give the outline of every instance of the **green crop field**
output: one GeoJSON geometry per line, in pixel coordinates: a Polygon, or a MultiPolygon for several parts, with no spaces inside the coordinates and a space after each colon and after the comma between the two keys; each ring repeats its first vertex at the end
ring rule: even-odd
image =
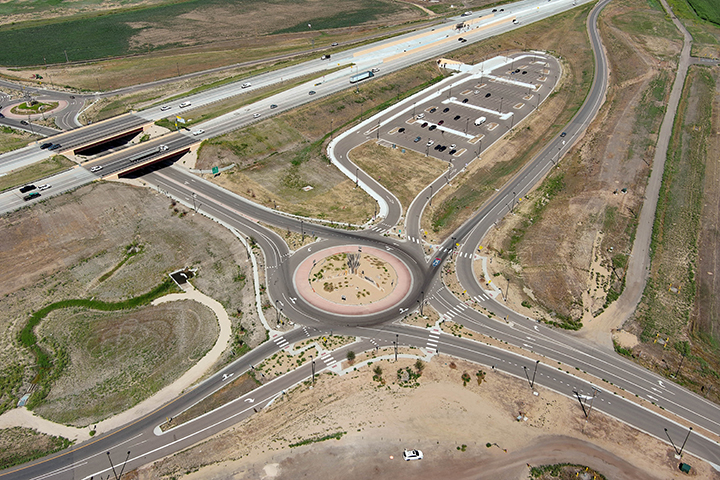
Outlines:
{"type": "Polygon", "coordinates": [[[688,2],[695,11],[699,17],[716,24],[720,26],[720,0],[688,0],[688,2]]]}
{"type": "Polygon", "coordinates": [[[285,33],[306,32],[311,29],[316,30],[323,30],[353,26],[376,20],[385,15],[396,12],[396,8],[391,4],[376,0],[371,0],[359,3],[357,8],[352,11],[338,13],[334,15],[318,18],[310,22],[302,22],[290,27],[272,32],[275,34],[285,33]],[[312,27],[307,27],[309,23],[312,27]]]}

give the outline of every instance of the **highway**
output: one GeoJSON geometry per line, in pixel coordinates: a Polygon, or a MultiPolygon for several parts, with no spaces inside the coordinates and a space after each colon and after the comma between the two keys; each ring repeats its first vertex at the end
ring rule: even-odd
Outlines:
{"type": "MultiPolygon", "coordinates": [[[[198,201],[200,212],[256,240],[264,253],[271,299],[295,297],[292,274],[297,266],[313,250],[334,245],[374,246],[391,252],[408,265],[414,280],[409,293],[393,309],[361,317],[330,315],[302,302],[287,302],[284,314],[301,326],[281,336],[289,344],[329,332],[363,338],[351,348],[356,352],[397,342],[401,345],[424,348],[435,353],[468,359],[521,378],[534,363],[521,355],[523,350],[542,355],[535,384],[572,397],[573,387],[583,394],[591,394],[591,385],[557,368],[558,361],[625,389],[628,397],[638,397],[658,405],[697,426],[685,450],[720,466],[720,413],[718,407],[609,351],[588,345],[569,335],[520,316],[495,299],[491,299],[472,274],[472,260],[479,241],[491,226],[510,211],[515,201],[541,180],[584,130],[602,103],[607,85],[607,65],[595,24],[600,10],[610,0],[603,0],[594,8],[587,22],[596,59],[595,80],[586,101],[566,129],[567,136],[555,138],[478,212],[445,242],[440,254],[443,261],[454,255],[458,277],[468,294],[460,300],[441,283],[442,266],[433,268],[416,242],[388,239],[376,231],[349,232],[316,225],[301,224],[301,220],[254,204],[172,165],[142,175],[141,179],[189,206],[198,201]],[[421,301],[429,303],[446,318],[514,346],[512,351],[495,348],[472,340],[438,333],[439,340],[431,343],[430,330],[390,322],[401,316],[397,312],[415,309],[421,301]],[[259,221],[324,238],[291,254],[283,240],[259,221]],[[477,303],[495,314],[492,319],[470,307],[477,303]]],[[[177,399],[129,425],[42,460],[0,473],[1,478],[72,479],[109,474],[108,451],[117,465],[129,455],[128,468],[134,468],[182,449],[253,414],[271,401],[282,401],[282,392],[310,376],[308,364],[199,419],[159,435],[156,426],[223,385],[223,374],[239,375],[281,349],[279,338],[274,337],[177,399]]],[[[666,427],[673,438],[684,438],[687,429],[645,408],[604,390],[602,380],[596,385],[601,391],[594,407],[664,441],[666,427]]],[[[395,226],[402,212],[396,198],[366,175],[357,179],[385,205],[381,229],[395,226]]],[[[266,105],[261,102],[246,110],[216,119],[202,126],[211,136],[251,120],[266,105]]],[[[103,160],[104,172],[122,170],[137,154],[155,155],[156,142],[109,155],[103,160]]],[[[171,148],[156,155],[169,156],[188,147],[194,138],[183,132],[158,140],[171,148]]],[[[418,196],[405,222],[419,235],[419,217],[430,195],[418,196]]],[[[335,161],[348,171],[346,154],[353,141],[365,141],[366,134],[347,135],[348,145],[334,149],[335,161]]],[[[328,79],[321,94],[328,94],[345,80],[328,79]]],[[[523,22],[531,21],[535,13],[514,7],[523,22]]],[[[331,354],[339,362],[349,346],[331,354]]],[[[406,58],[403,54],[391,68],[400,68],[406,58]]],[[[392,112],[384,112],[379,120],[388,119],[392,112]]],[[[384,63],[381,72],[389,69],[384,63]]]]}

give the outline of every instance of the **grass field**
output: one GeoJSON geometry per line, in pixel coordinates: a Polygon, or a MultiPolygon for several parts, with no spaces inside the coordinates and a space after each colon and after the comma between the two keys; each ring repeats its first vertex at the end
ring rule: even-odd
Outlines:
{"type": "Polygon", "coordinates": [[[714,100],[718,76],[701,67],[691,67],[686,81],[671,137],[653,231],[651,250],[651,272],[640,304],[635,315],[635,328],[643,343],[643,357],[637,356],[638,361],[701,394],[720,400],[720,343],[717,287],[712,266],[717,255],[717,236],[714,224],[719,214],[717,200],[720,190],[715,179],[714,154],[709,147],[720,117],[720,106],[714,100]],[[705,169],[712,169],[713,178],[707,181],[705,169]]]}
{"type": "Polygon", "coordinates": [[[688,2],[700,18],[711,22],[717,25],[720,25],[720,0],[688,0],[688,2]]]}
{"type": "Polygon", "coordinates": [[[16,130],[6,126],[0,126],[0,154],[3,153],[21,148],[33,141],[41,139],[43,137],[33,135],[16,130]]]}
{"type": "Polygon", "coordinates": [[[17,171],[13,171],[4,176],[0,177],[0,191],[3,191],[14,188],[43,179],[60,172],[71,168],[77,164],[60,155],[55,155],[52,158],[36,163],[17,171]]]}
{"type": "Polygon", "coordinates": [[[137,5],[119,9],[4,25],[0,27],[0,65],[17,66],[38,65],[87,60],[149,52],[161,49],[209,44],[277,32],[309,31],[307,24],[315,24],[315,30],[354,26],[379,19],[384,20],[399,13],[404,17],[419,17],[420,13],[408,5],[379,0],[364,2],[360,8],[351,0],[338,0],[319,9],[309,0],[299,2],[284,0],[269,4],[260,0],[189,0],[150,5],[137,5]],[[294,26],[280,30],[276,27],[292,21],[294,26]],[[46,38],[54,38],[53,44],[49,44],[46,38]]]}
{"type": "Polygon", "coordinates": [[[74,443],[65,438],[41,434],[34,430],[20,427],[0,430],[0,469],[4,469],[40,458],[68,447],[74,443]]]}

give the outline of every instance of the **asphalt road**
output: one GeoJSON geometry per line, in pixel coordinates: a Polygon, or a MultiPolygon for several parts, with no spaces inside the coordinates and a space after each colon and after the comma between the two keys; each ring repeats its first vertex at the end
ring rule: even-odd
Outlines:
{"type": "MultiPolygon", "coordinates": [[[[294,297],[290,280],[293,268],[307,252],[307,248],[290,257],[287,247],[278,235],[258,224],[258,220],[297,230],[312,228],[313,234],[326,238],[324,245],[337,243],[370,245],[390,249],[407,263],[418,280],[398,309],[415,308],[419,299],[427,301],[454,321],[471,324],[473,328],[527,350],[545,355],[547,359],[539,365],[535,383],[570,396],[574,387],[584,394],[590,394],[590,385],[558,370],[552,361],[563,361],[626,389],[629,396],[637,394],[717,434],[720,430],[718,410],[716,406],[605,350],[593,348],[569,336],[518,316],[497,302],[488,300],[473,277],[463,278],[477,243],[473,244],[474,235],[482,236],[493,216],[498,220],[553,164],[553,157],[559,158],[597,110],[604,94],[605,66],[595,27],[596,16],[606,0],[593,11],[590,22],[596,58],[596,81],[585,105],[567,128],[568,137],[553,139],[546,149],[494,197],[492,204],[477,215],[474,223],[468,221],[446,244],[447,254],[458,255],[458,273],[470,296],[507,321],[491,320],[473,310],[445,289],[439,281],[440,269],[429,266],[416,246],[390,240],[371,232],[345,232],[317,226],[301,227],[299,219],[277,215],[198,179],[175,167],[160,169],[142,177],[188,205],[197,204],[199,210],[254,238],[262,248],[267,261],[269,290],[274,298],[294,297]],[[458,250],[451,247],[456,241],[463,245],[458,250]]],[[[105,452],[110,452],[115,463],[120,463],[129,451],[129,468],[139,466],[196,442],[248,416],[291,386],[310,376],[307,365],[202,418],[161,435],[154,434],[156,426],[222,385],[222,374],[238,374],[279,349],[284,342],[273,339],[252,351],[190,392],[136,422],[55,456],[0,474],[4,478],[83,478],[107,474],[109,466],[105,452]]],[[[521,377],[532,364],[516,353],[492,348],[477,342],[442,333],[435,341],[428,330],[388,323],[398,312],[384,312],[368,318],[345,318],[316,311],[299,302],[288,302],[284,314],[297,323],[306,325],[282,336],[291,343],[327,330],[330,325],[336,333],[361,336],[383,346],[397,340],[400,344],[436,349],[439,353],[461,357],[521,377]]],[[[616,396],[600,393],[593,407],[663,439],[665,427],[673,438],[682,439],[687,430],[654,413],[616,396]]],[[[720,452],[716,442],[696,433],[690,436],[685,449],[720,466],[720,452]]],[[[351,346],[356,352],[373,347],[371,342],[351,346]]],[[[349,347],[331,354],[338,362],[349,347]]]]}

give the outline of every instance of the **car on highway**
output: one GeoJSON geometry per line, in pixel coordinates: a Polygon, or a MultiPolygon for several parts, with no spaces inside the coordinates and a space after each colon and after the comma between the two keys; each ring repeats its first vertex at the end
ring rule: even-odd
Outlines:
{"type": "Polygon", "coordinates": [[[445,113],[449,112],[450,108],[449,110],[449,107],[446,108],[442,110],[444,111],[441,112],[445,113]]]}
{"type": "Polygon", "coordinates": [[[178,106],[181,108],[185,108],[191,105],[191,103],[186,101],[187,102],[183,102],[178,106]]]}
{"type": "Polygon", "coordinates": [[[158,147],[158,151],[165,151],[169,150],[169,147],[166,145],[161,145],[158,147]]]}
{"type": "Polygon", "coordinates": [[[416,143],[420,141],[421,139],[421,137],[419,136],[415,138],[414,141],[416,143]]]}
{"type": "Polygon", "coordinates": [[[169,105],[165,105],[160,108],[161,111],[166,111],[170,109],[172,107],[169,105]]]}
{"type": "Polygon", "coordinates": [[[20,193],[25,193],[36,189],[36,186],[33,184],[29,184],[24,186],[19,189],[20,193]]]}
{"type": "Polygon", "coordinates": [[[251,87],[251,83],[247,82],[246,82],[241,85],[241,88],[247,88],[251,87]]]}
{"type": "Polygon", "coordinates": [[[337,46],[340,45],[336,42],[334,42],[330,45],[333,46],[337,46]]]}
{"type": "Polygon", "coordinates": [[[376,73],[380,71],[380,69],[376,67],[377,68],[372,68],[371,71],[372,73],[376,73]]]}
{"type": "Polygon", "coordinates": [[[423,453],[419,450],[404,450],[403,455],[403,459],[407,461],[416,460],[422,460],[423,458],[423,453]]]}
{"type": "Polygon", "coordinates": [[[95,172],[99,171],[103,169],[103,166],[101,165],[95,165],[97,166],[93,166],[90,170],[91,172],[95,172]]]}
{"type": "Polygon", "coordinates": [[[56,144],[52,144],[49,148],[48,146],[48,150],[55,150],[61,148],[62,145],[57,143],[54,143],[56,144]]]}
{"type": "Polygon", "coordinates": [[[461,37],[459,38],[458,39],[459,42],[463,42],[466,40],[462,37],[461,37]]]}
{"type": "Polygon", "coordinates": [[[258,118],[262,115],[259,113],[255,113],[253,116],[253,118],[258,118]]]}
{"type": "Polygon", "coordinates": [[[441,258],[437,257],[436,257],[432,264],[432,267],[437,267],[441,262],[442,261],[441,258]]]}
{"type": "Polygon", "coordinates": [[[29,125],[29,123],[27,121],[23,120],[22,120],[19,122],[23,125],[29,125]]]}
{"type": "Polygon", "coordinates": [[[4,114],[0,113],[0,118],[5,118],[4,114]]]}
{"type": "Polygon", "coordinates": [[[316,93],[315,91],[311,90],[310,92],[309,90],[309,95],[315,95],[316,93]]]}
{"type": "Polygon", "coordinates": [[[41,194],[37,192],[33,192],[23,197],[24,202],[25,201],[28,201],[41,196],[41,194]]]}
{"type": "Polygon", "coordinates": [[[456,121],[460,119],[461,117],[460,115],[456,115],[454,118],[455,121],[456,119],[456,121]]]}
{"type": "Polygon", "coordinates": [[[402,127],[398,129],[398,133],[402,133],[405,132],[405,128],[403,127],[402,127]]]}
{"type": "Polygon", "coordinates": [[[45,184],[38,187],[39,192],[40,191],[43,191],[48,189],[52,187],[51,186],[50,184],[45,184]]]}
{"type": "Polygon", "coordinates": [[[52,143],[48,142],[41,144],[40,147],[42,149],[47,149],[53,145],[52,143]]]}
{"type": "Polygon", "coordinates": [[[437,127],[437,125],[432,125],[429,127],[429,131],[435,130],[437,127]]]}
{"type": "Polygon", "coordinates": [[[566,136],[566,132],[562,132],[560,136],[560,137],[564,137],[566,136]]]}
{"type": "Polygon", "coordinates": [[[426,145],[427,146],[431,146],[435,143],[434,140],[433,141],[432,139],[428,141],[426,145]]]}
{"type": "Polygon", "coordinates": [[[493,9],[492,12],[492,13],[496,13],[497,11],[497,9],[493,9]]]}
{"type": "Polygon", "coordinates": [[[271,104],[270,107],[270,109],[274,109],[278,107],[277,106],[276,104],[271,104]]]}
{"type": "Polygon", "coordinates": [[[421,128],[423,128],[427,127],[428,123],[429,122],[423,122],[423,125],[422,123],[421,128]]]}
{"type": "Polygon", "coordinates": [[[205,131],[203,129],[199,129],[197,130],[192,132],[192,135],[196,136],[204,134],[205,131]]]}

